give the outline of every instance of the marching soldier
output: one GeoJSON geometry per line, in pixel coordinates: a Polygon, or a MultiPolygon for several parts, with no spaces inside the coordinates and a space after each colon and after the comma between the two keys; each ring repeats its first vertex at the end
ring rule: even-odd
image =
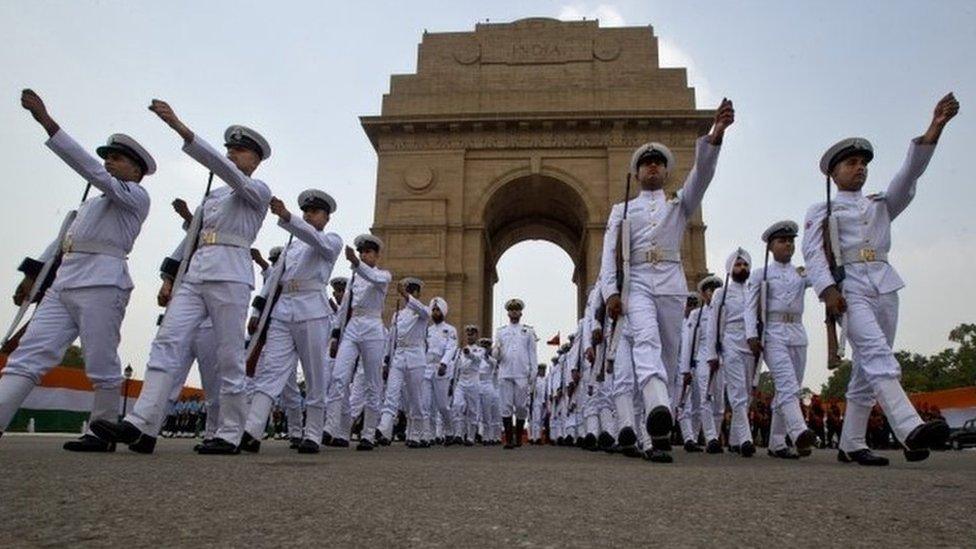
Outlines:
{"type": "Polygon", "coordinates": [[[478,339],[478,343],[486,352],[486,360],[482,361],[479,371],[480,389],[480,425],[482,432],[482,442],[486,445],[497,445],[500,441],[500,427],[499,376],[499,364],[491,354],[492,344],[491,338],[484,338],[478,339]]]}
{"type": "Polygon", "coordinates": [[[622,336],[614,358],[615,400],[620,431],[618,441],[622,447],[633,446],[637,440],[634,424],[634,393],[641,397],[644,405],[645,429],[651,438],[652,448],[646,450],[650,461],[670,462],[670,435],[673,423],[669,387],[676,378],[684,301],[687,290],[680,254],[680,249],[688,219],[697,211],[714,173],[725,130],[735,121],[732,101],[723,100],[717,111],[711,132],[697,140],[695,164],[677,197],[673,199],[665,198],[664,189],[670,171],[674,169],[674,156],[668,148],[658,143],[649,143],[636,149],[629,169],[641,186],[641,193],[634,199],[614,206],[609,217],[604,240],[600,282],[610,318],[621,321],[622,336]],[[623,303],[617,283],[618,270],[617,261],[618,234],[629,240],[624,248],[632,251],[623,263],[630,266],[630,271],[620,275],[629,278],[629,303],[623,303]],[[621,235],[625,204],[631,224],[630,235],[621,235]]]}
{"type": "Polygon", "coordinates": [[[441,297],[434,297],[428,306],[431,312],[430,323],[426,328],[426,368],[424,373],[423,398],[426,435],[425,440],[434,440],[437,434],[434,427],[439,415],[445,441],[453,441],[452,427],[453,423],[450,411],[450,400],[448,395],[454,374],[454,365],[458,349],[458,341],[456,328],[445,321],[448,311],[448,303],[441,297]]]}
{"type": "MultiPolygon", "coordinates": [[[[105,160],[103,165],[70,137],[49,114],[41,98],[32,90],[23,90],[20,103],[48,133],[47,146],[69,166],[103,194],[82,203],[62,242],[53,242],[38,260],[26,259],[19,268],[26,275],[13,300],[18,306],[28,299],[33,285],[46,283],[37,279],[46,261],[54,259],[59,250],[63,254],[53,282],[38,306],[17,348],[11,355],[0,379],[0,436],[40,378],[61,360],[68,345],[79,336],[85,357],[85,371],[95,390],[90,417],[92,421],[115,421],[119,412],[120,388],[124,379],[117,351],[121,324],[133,285],[126,261],[150,209],[150,196],[141,184],[143,177],[153,174],[157,166],[149,153],[131,137],[120,133],[110,136],[106,145],[96,148],[96,154],[105,160]]],[[[113,442],[88,430],[79,440],[66,443],[64,449],[74,451],[99,452],[115,451],[113,442]]]]}
{"type": "MultiPolygon", "coordinates": [[[[393,342],[391,348],[390,373],[401,371],[402,381],[401,385],[405,403],[404,408],[407,420],[406,437],[406,447],[411,448],[421,448],[426,438],[427,423],[423,411],[424,379],[427,362],[425,355],[425,339],[428,333],[428,326],[432,313],[431,309],[418,300],[424,283],[419,278],[407,277],[400,281],[397,290],[403,300],[403,308],[396,312],[390,329],[393,342]]],[[[391,401],[391,392],[401,393],[401,387],[387,382],[387,401],[391,401]]],[[[392,437],[392,417],[389,426],[389,434],[383,433],[386,438],[392,437]]],[[[396,394],[396,402],[400,402],[400,395],[396,394]]]]}
{"type": "Polygon", "coordinates": [[[479,372],[482,362],[486,360],[486,350],[477,344],[479,332],[478,326],[468,325],[464,327],[465,339],[465,344],[458,356],[456,368],[457,380],[454,390],[454,429],[455,437],[463,437],[464,446],[472,446],[477,431],[480,385],[479,372]]]}
{"type": "Polygon", "coordinates": [[[804,292],[812,283],[803,268],[791,265],[798,228],[795,222],[786,220],[775,223],[763,233],[762,239],[766,244],[767,265],[760,269],[753,269],[747,284],[747,301],[745,313],[747,341],[753,353],[757,356],[761,353],[773,377],[775,392],[772,404],[772,424],[768,451],[775,457],[793,459],[810,455],[816,435],[807,427],[800,405],[799,397],[806,364],[807,338],[802,319],[804,308],[804,292]],[[795,453],[788,446],[786,436],[792,440],[795,453]],[[774,261],[770,264],[767,259],[771,253],[774,261]]]}
{"type": "MultiPolygon", "coordinates": [[[[356,449],[362,451],[370,451],[375,447],[374,438],[378,421],[382,384],[382,365],[386,334],[381,316],[387,288],[392,278],[390,273],[377,267],[383,245],[380,239],[370,234],[361,234],[354,240],[355,250],[347,246],[345,250],[346,258],[351,264],[353,275],[340,308],[338,325],[342,327],[330,389],[330,393],[348,400],[357,364],[362,373],[364,381],[365,412],[360,442],[356,449]]],[[[339,416],[342,412],[341,401],[331,398],[327,414],[339,416]]]]}
{"type": "Polygon", "coordinates": [[[693,376],[684,374],[697,369],[697,361],[692,352],[692,342],[700,338],[702,327],[698,313],[704,305],[697,295],[689,295],[686,300],[684,321],[682,325],[681,344],[679,355],[679,371],[681,380],[676,390],[677,400],[675,405],[677,418],[683,440],[684,451],[691,453],[699,453],[703,450],[697,442],[701,427],[700,416],[701,418],[700,398],[698,385],[692,382],[693,376]]]}
{"type": "Polygon", "coordinates": [[[271,412],[275,397],[280,394],[290,376],[294,374],[296,361],[301,361],[306,385],[306,414],[303,438],[297,449],[299,453],[318,453],[323,426],[327,385],[325,366],[327,338],[331,329],[333,313],[325,293],[332,271],[342,249],[342,239],[335,233],[323,233],[325,227],[336,210],[335,200],[325,192],[313,189],[302,192],[297,199],[303,213],[301,217],[292,214],[278,197],[271,198],[270,211],[279,218],[277,224],[295,237],[282,253],[283,257],[276,263],[276,268],[281,269],[278,299],[274,300],[277,288],[264,287],[258,309],[271,306],[266,342],[255,375],[256,391],[252,400],[241,444],[243,450],[256,453],[260,447],[260,436],[271,412]]]}
{"type": "Polygon", "coordinates": [[[930,125],[924,134],[912,140],[904,164],[883,193],[864,196],[861,190],[867,178],[867,166],[874,156],[872,145],[864,138],[845,139],[831,147],[822,157],[819,167],[827,179],[828,202],[812,206],[806,215],[803,251],[816,292],[825,303],[829,317],[841,318],[853,351],[853,368],[846,396],[847,402],[838,457],[841,462],[856,462],[863,465],[888,465],[888,460],[870,452],[864,438],[869,415],[875,401],[879,403],[896,437],[906,447],[906,457],[911,461],[926,459],[929,448],[942,447],[949,433],[948,425],[942,420],[923,422],[899,383],[900,367],[892,352],[898,313],[898,291],[905,285],[887,259],[891,245],[890,225],[909,205],[915,194],[917,180],[924,172],[945,126],[958,113],[959,103],[951,92],[936,104],[930,125]],[[831,179],[838,188],[837,195],[832,204],[829,195],[831,179]]]}
{"type": "MultiPolygon", "coordinates": [[[[237,454],[247,411],[244,352],[245,348],[244,325],[254,278],[250,249],[265,216],[272,192],[265,183],[252,177],[259,165],[271,155],[270,145],[259,133],[242,126],[230,126],[225,133],[226,156],[222,155],[182,122],[167,103],[155,99],[149,108],[183,139],[185,152],[227,184],[206,195],[197,213],[203,216],[197,250],[189,257],[184,257],[185,246],[181,245],[164,263],[166,272],[176,278],[181,260],[190,262],[180,286],[172,293],[164,286],[160,298],[170,304],[151,348],[142,392],[133,409],[121,423],[104,420],[93,421],[92,428],[100,437],[129,444],[134,450],[149,453],[153,450],[166,399],[180,364],[180,349],[186,346],[203,320],[209,316],[213,323],[221,385],[220,427],[214,438],[200,447],[200,454],[237,454]]],[[[172,282],[168,280],[163,285],[172,288],[172,282]]]]}
{"type": "MultiPolygon", "coordinates": [[[[700,281],[697,286],[702,302],[701,306],[690,314],[688,321],[692,326],[689,337],[683,339],[682,355],[688,358],[681,363],[681,370],[685,385],[693,385],[696,390],[692,392],[692,398],[697,398],[697,408],[706,444],[706,452],[710,454],[722,453],[718,430],[712,418],[711,388],[717,368],[712,369],[705,359],[708,354],[707,348],[707,327],[714,310],[710,308],[713,292],[722,286],[722,280],[715,276],[708,276],[700,281]]],[[[697,430],[684,434],[686,450],[697,437],[697,430]]],[[[684,431],[685,426],[691,427],[691,421],[681,424],[684,431]]]]}
{"type": "Polygon", "coordinates": [[[505,449],[511,449],[521,445],[521,439],[527,414],[526,397],[533,370],[537,366],[536,335],[532,327],[522,324],[521,320],[524,303],[518,299],[510,299],[505,305],[510,323],[498,329],[491,354],[498,362],[500,411],[506,440],[505,449]]]}
{"type": "Polygon", "coordinates": [[[530,444],[541,444],[542,440],[543,423],[544,408],[546,396],[546,367],[543,362],[538,365],[537,375],[532,386],[530,417],[529,440],[530,444]]]}
{"type": "MultiPolygon", "coordinates": [[[[752,380],[755,374],[756,360],[746,341],[745,319],[746,287],[751,267],[751,257],[746,250],[739,248],[726,260],[727,284],[716,291],[712,298],[711,307],[713,311],[709,318],[706,349],[709,367],[713,369],[721,368],[725,376],[727,392],[732,412],[730,431],[730,445],[733,452],[737,452],[744,457],[751,457],[755,452],[748,416],[752,380]]],[[[719,394],[713,390],[713,399],[719,394]]]]}

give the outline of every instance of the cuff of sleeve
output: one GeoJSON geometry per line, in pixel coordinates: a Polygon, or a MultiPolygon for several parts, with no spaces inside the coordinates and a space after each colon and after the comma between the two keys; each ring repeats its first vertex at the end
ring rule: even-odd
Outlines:
{"type": "Polygon", "coordinates": [[[819,298],[827,288],[835,284],[833,279],[819,279],[814,282],[814,288],[819,300],[819,298]]]}
{"type": "Polygon", "coordinates": [[[266,303],[266,297],[258,295],[254,298],[252,302],[252,307],[258,312],[262,311],[266,303]]]}
{"type": "Polygon", "coordinates": [[[45,145],[52,150],[63,150],[66,143],[70,138],[64,131],[65,130],[59,128],[59,129],[54,135],[49,137],[45,142],[45,145]]]}
{"type": "Polygon", "coordinates": [[[169,257],[165,257],[160,267],[161,274],[165,277],[175,278],[178,272],[181,262],[169,257]]]}
{"type": "Polygon", "coordinates": [[[18,268],[17,269],[29,277],[36,279],[42,269],[43,269],[44,263],[26,256],[18,268]]]}

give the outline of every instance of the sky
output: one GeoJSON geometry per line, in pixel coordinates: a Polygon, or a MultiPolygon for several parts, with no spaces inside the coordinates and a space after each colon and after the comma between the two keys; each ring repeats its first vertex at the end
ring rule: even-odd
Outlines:
{"type": "MultiPolygon", "coordinates": [[[[603,26],[652,26],[659,39],[662,66],[686,67],[700,108],[713,108],[724,96],[734,99],[738,119],[726,136],[717,172],[704,201],[708,267],[721,273],[725,256],[739,244],[760,257],[760,234],[773,220],[801,220],[809,204],[822,199],[823,181],[816,167],[823,150],[842,137],[858,135],[871,139],[876,151],[866,190],[883,190],[904,157],[910,139],[924,132],[937,99],[954,90],[963,108],[949,126],[907,212],[894,223],[891,261],[905,279],[896,347],[929,354],[949,346],[945,336],[956,324],[973,321],[974,291],[958,283],[970,279],[976,263],[975,185],[967,167],[968,147],[976,144],[976,123],[971,111],[976,92],[976,75],[970,57],[976,48],[976,3],[883,1],[847,2],[710,2],[706,1],[564,2],[553,1],[433,2],[255,2],[32,1],[10,0],[0,3],[0,30],[6,41],[0,53],[0,160],[5,169],[0,215],[0,250],[9,267],[0,271],[0,287],[12,292],[20,277],[15,267],[26,254],[36,256],[54,235],[63,216],[79,200],[84,184],[43,145],[45,133],[18,104],[22,87],[38,90],[63,128],[91,150],[118,130],[131,134],[152,152],[161,168],[146,183],[154,204],[128,263],[136,285],[123,326],[120,356],[141,375],[155,329],[158,265],[180,234],[169,203],[178,196],[194,204],[202,194],[207,172],[181,152],[179,138],[145,109],[152,98],[166,99],[193,130],[217,144],[226,125],[239,123],[256,127],[271,141],[274,153],[257,174],[281,197],[293,200],[302,189],[320,187],[335,195],[340,207],[329,227],[348,240],[372,226],[376,157],[357,117],[377,114],[391,74],[415,73],[417,46],[424,32],[472,31],[478,21],[506,22],[526,17],[598,18],[603,26]]],[[[524,318],[543,337],[574,330],[575,307],[570,258],[554,244],[532,241],[512,247],[499,261],[494,307],[497,326],[504,296],[519,295],[536,304],[524,318]]],[[[804,385],[817,389],[827,377],[821,307],[811,294],[806,302],[810,345],[804,385]]],[[[256,241],[264,251],[286,238],[269,220],[256,241]]],[[[0,310],[0,322],[15,315],[9,300],[0,310]]]]}

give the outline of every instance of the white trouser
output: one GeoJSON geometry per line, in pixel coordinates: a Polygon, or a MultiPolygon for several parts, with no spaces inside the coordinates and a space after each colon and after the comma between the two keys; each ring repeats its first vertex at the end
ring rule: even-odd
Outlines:
{"type": "Polygon", "coordinates": [[[755,359],[754,355],[736,350],[732,341],[726,339],[724,343],[722,371],[723,369],[727,392],[732,412],[732,418],[729,432],[730,444],[738,446],[746,442],[752,442],[751,432],[748,415],[751,385],[755,369],[755,359]]]}
{"type": "Polygon", "coordinates": [[[468,440],[473,440],[477,430],[478,415],[480,395],[479,381],[475,380],[459,381],[454,388],[454,405],[453,409],[454,423],[454,436],[462,436],[468,440]]]}
{"type": "Polygon", "coordinates": [[[848,406],[843,427],[840,448],[846,452],[867,448],[864,438],[869,413],[876,399],[880,403],[896,437],[901,441],[922,421],[897,381],[901,374],[900,366],[892,351],[897,326],[899,301],[896,291],[872,297],[845,292],[847,303],[847,336],[852,348],[853,368],[846,395],[848,406]],[[866,407],[868,414],[862,413],[866,407]]]}
{"type": "MultiPolygon", "coordinates": [[[[405,360],[399,359],[394,355],[390,362],[384,393],[384,398],[381,417],[378,429],[389,440],[392,436],[392,431],[401,406],[401,400],[406,390],[404,380],[404,376],[405,360]]],[[[408,404],[403,407],[408,409],[408,404]]]]}
{"type": "MultiPolygon", "coordinates": [[[[363,405],[365,412],[361,438],[372,442],[378,422],[382,387],[382,365],[385,341],[380,339],[357,341],[347,337],[341,342],[336,359],[330,391],[330,395],[334,395],[349,401],[355,366],[359,357],[359,368],[363,376],[363,405]]],[[[330,399],[328,410],[329,417],[342,414],[342,407],[339,400],[330,399]]],[[[352,409],[354,403],[350,402],[350,412],[358,415],[357,411],[352,409]]]]}
{"type": "MultiPolygon", "coordinates": [[[[296,367],[297,357],[294,357],[288,369],[288,375],[287,380],[280,392],[280,402],[286,418],[289,438],[302,438],[303,434],[302,415],[302,397],[297,380],[297,369],[296,367]]],[[[251,396],[258,391],[258,387],[256,382],[251,396]]],[[[316,441],[312,437],[311,440],[316,441]]]]}
{"type": "Polygon", "coordinates": [[[800,384],[804,376],[806,360],[806,345],[789,345],[789,341],[780,341],[767,334],[764,343],[764,358],[773,377],[775,393],[772,403],[773,413],[769,446],[773,451],[787,448],[785,436],[789,435],[794,442],[807,427],[800,406],[800,384]]]}
{"type": "MultiPolygon", "coordinates": [[[[692,381],[685,391],[685,398],[683,403],[679,402],[677,406],[679,406],[677,418],[681,429],[681,433],[685,442],[696,442],[698,437],[698,427],[701,422],[696,420],[700,420],[702,413],[702,403],[705,397],[701,393],[703,385],[698,382],[700,370],[708,371],[707,365],[699,364],[691,370],[692,374],[692,381]]],[[[681,399],[681,393],[676,394],[676,399],[681,399]]]]}
{"type": "MultiPolygon", "coordinates": [[[[327,382],[325,378],[325,363],[327,340],[332,318],[324,317],[303,321],[292,322],[272,319],[267,334],[267,339],[255,373],[255,391],[267,396],[272,400],[278,395],[282,393],[289,381],[295,377],[295,362],[301,361],[306,387],[306,417],[303,437],[316,443],[320,440],[323,427],[327,382]]],[[[268,419],[269,410],[252,408],[247,421],[246,430],[258,439],[268,419]]],[[[298,414],[289,414],[289,434],[302,436],[301,427],[301,399],[296,407],[285,405],[286,409],[296,409],[298,414]]]]}
{"type": "Polygon", "coordinates": [[[499,380],[499,388],[500,412],[502,417],[510,417],[515,416],[516,419],[523,420],[527,417],[527,409],[526,405],[527,395],[527,380],[524,378],[503,378],[499,380]]]}
{"type": "Polygon", "coordinates": [[[216,349],[213,337],[213,328],[207,323],[198,329],[191,345],[185,346],[183,357],[184,365],[178,374],[168,399],[171,403],[177,401],[195,360],[197,363],[205,396],[206,416],[206,423],[203,438],[208,439],[214,436],[218,426],[220,378],[216,363],[216,349]]]}
{"type": "Polygon", "coordinates": [[[542,438],[542,431],[544,395],[540,394],[535,396],[531,404],[529,428],[529,436],[530,440],[538,440],[542,438]]]}
{"type": "Polygon", "coordinates": [[[614,374],[614,396],[630,392],[640,393],[643,387],[651,377],[658,377],[670,387],[677,376],[678,355],[680,350],[680,336],[685,300],[684,296],[656,296],[636,289],[631,292],[628,310],[619,327],[622,331],[615,359],[614,374]]]}
{"type": "Polygon", "coordinates": [[[120,337],[120,328],[131,290],[122,290],[112,285],[71,289],[48,288],[17,348],[10,356],[0,381],[0,432],[5,430],[34,385],[38,384],[43,375],[61,362],[65,351],[74,339],[80,336],[86,374],[97,392],[89,421],[100,419],[117,422],[122,380],[121,366],[117,351],[120,337]],[[19,376],[31,382],[4,379],[9,376],[19,376]],[[111,397],[114,393],[114,406],[111,397]]]}
{"type": "Polygon", "coordinates": [[[219,428],[215,436],[233,444],[239,444],[247,411],[244,354],[245,349],[244,326],[250,290],[248,284],[232,282],[184,282],[175,292],[151,348],[142,393],[126,420],[145,433],[156,433],[165,412],[166,397],[172,385],[172,381],[182,364],[180,356],[183,348],[191,342],[201,322],[209,316],[213,323],[217,369],[221,379],[219,428]]]}
{"type": "MultiPolygon", "coordinates": [[[[712,417],[713,413],[713,404],[712,399],[718,400],[722,398],[720,392],[713,395],[710,392],[709,383],[710,369],[707,362],[699,362],[698,366],[692,370],[693,376],[692,384],[696,387],[697,391],[699,418],[706,443],[710,441],[718,438],[715,423],[712,417]]],[[[718,391],[713,386],[712,390],[718,391]]]]}
{"type": "Polygon", "coordinates": [[[497,392],[492,381],[488,380],[479,382],[480,389],[479,394],[480,403],[479,408],[479,414],[482,431],[482,436],[486,439],[494,439],[495,417],[497,413],[497,392]]]}
{"type": "Polygon", "coordinates": [[[445,436],[453,436],[451,427],[452,423],[450,412],[448,393],[449,393],[451,379],[435,375],[431,378],[423,380],[423,402],[425,406],[425,440],[431,440],[442,433],[437,433],[434,427],[439,417],[445,436]]]}

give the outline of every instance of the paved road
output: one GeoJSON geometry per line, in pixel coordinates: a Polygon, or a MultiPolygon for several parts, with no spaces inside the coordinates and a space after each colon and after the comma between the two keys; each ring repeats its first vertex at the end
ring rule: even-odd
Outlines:
{"type": "Polygon", "coordinates": [[[496,447],[408,450],[400,445],[367,454],[335,449],[316,456],[297,456],[282,442],[266,443],[260,455],[195,456],[189,440],[163,440],[152,457],[121,451],[111,455],[74,455],[60,450],[60,437],[8,436],[0,440],[0,546],[95,545],[177,545],[206,544],[262,546],[325,543],[352,545],[587,547],[598,545],[750,545],[801,546],[818,545],[973,546],[976,542],[976,452],[941,452],[925,463],[908,464],[892,452],[893,466],[879,470],[835,463],[833,452],[823,451],[800,463],[770,459],[676,454],[676,464],[661,465],[572,449],[529,447],[507,452],[496,447]]]}

